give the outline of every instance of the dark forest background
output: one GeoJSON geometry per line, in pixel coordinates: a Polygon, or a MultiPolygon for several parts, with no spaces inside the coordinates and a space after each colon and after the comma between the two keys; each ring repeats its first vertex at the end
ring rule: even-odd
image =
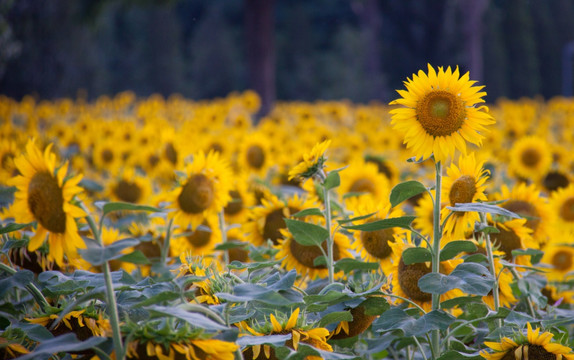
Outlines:
{"type": "Polygon", "coordinates": [[[252,88],[262,93],[267,105],[276,98],[284,100],[349,99],[360,103],[375,100],[389,101],[396,96],[393,89],[401,88],[403,79],[419,69],[426,69],[426,64],[459,66],[487,87],[489,102],[501,96],[512,98],[541,95],[547,98],[563,92],[563,52],[566,45],[574,40],[574,0],[314,0],[130,0],[112,1],[90,0],[0,0],[0,93],[17,98],[30,94],[40,98],[76,97],[79,93],[90,98],[130,90],[143,97],[156,92],[167,96],[175,92],[196,99],[224,96],[232,91],[252,88]]]}

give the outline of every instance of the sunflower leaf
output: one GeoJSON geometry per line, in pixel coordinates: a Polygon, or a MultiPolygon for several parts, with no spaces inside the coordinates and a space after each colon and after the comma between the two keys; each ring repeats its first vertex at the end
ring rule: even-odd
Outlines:
{"type": "Polygon", "coordinates": [[[183,308],[181,308],[170,306],[164,306],[155,305],[144,308],[147,310],[153,315],[161,317],[169,316],[170,317],[175,317],[185,321],[196,327],[200,327],[206,330],[216,331],[219,330],[229,330],[226,326],[218,323],[210,319],[204,315],[196,312],[187,311],[183,308]]]}
{"type": "Polygon", "coordinates": [[[402,255],[402,259],[405,265],[410,265],[416,263],[421,263],[433,260],[432,259],[432,255],[429,249],[420,247],[411,247],[413,248],[408,248],[403,251],[402,255]]]}
{"type": "Polygon", "coordinates": [[[290,333],[285,335],[273,335],[257,336],[253,336],[249,335],[240,337],[236,340],[236,344],[240,346],[252,346],[257,345],[270,344],[279,346],[283,345],[286,341],[290,340],[292,336],[290,333]]]}
{"type": "Polygon", "coordinates": [[[488,226],[487,224],[480,223],[476,223],[475,226],[474,231],[477,232],[483,232],[484,234],[499,233],[500,233],[500,230],[497,228],[492,226],[488,226]]]}
{"type": "Polygon", "coordinates": [[[437,359],[440,360],[458,360],[463,359],[474,360],[483,359],[483,358],[480,354],[480,352],[468,353],[461,352],[453,350],[449,350],[445,352],[437,359]]]}
{"type": "Polygon", "coordinates": [[[34,281],[34,275],[31,271],[27,270],[20,270],[15,273],[11,276],[0,280],[0,298],[4,298],[5,294],[10,290],[14,288],[26,289],[26,286],[34,281]]]}
{"type": "Polygon", "coordinates": [[[297,220],[291,219],[285,219],[286,224],[288,229],[293,236],[296,242],[302,245],[307,246],[319,246],[326,240],[329,235],[328,231],[321,226],[297,220]]]}
{"type": "Polygon", "coordinates": [[[365,314],[371,316],[380,315],[391,308],[389,304],[383,297],[370,297],[360,304],[365,308],[365,314]]]}
{"type": "Polygon", "coordinates": [[[34,350],[34,351],[17,358],[23,360],[43,358],[47,355],[48,356],[63,352],[76,352],[84,350],[88,350],[93,348],[107,340],[107,337],[91,337],[84,341],[79,341],[74,333],[68,333],[51,339],[42,341],[34,350]]]}
{"type": "Polygon", "coordinates": [[[512,250],[512,256],[527,255],[531,256],[531,261],[533,265],[534,265],[538,264],[541,260],[544,254],[544,252],[540,250],[534,249],[514,249],[516,250],[512,250]]]}
{"type": "Polygon", "coordinates": [[[158,208],[149,206],[132,204],[133,203],[119,202],[108,202],[103,205],[103,216],[104,216],[111,212],[116,211],[136,211],[157,212],[162,212],[162,210],[158,208]]]}
{"type": "Polygon", "coordinates": [[[397,308],[392,308],[384,313],[384,315],[375,320],[372,325],[374,332],[382,332],[392,330],[401,330],[404,332],[404,336],[418,336],[423,335],[433,330],[444,330],[456,320],[453,316],[441,310],[434,310],[424,315],[419,318],[415,318],[407,314],[403,309],[397,308]]]}
{"type": "Polygon", "coordinates": [[[338,223],[342,225],[347,223],[361,220],[366,219],[376,214],[378,212],[374,212],[372,213],[356,217],[346,219],[338,220],[337,221],[338,223]]]}
{"type": "Polygon", "coordinates": [[[248,243],[244,242],[231,240],[224,243],[221,243],[216,246],[214,250],[217,251],[229,250],[230,249],[246,247],[248,243]]]}
{"type": "Polygon", "coordinates": [[[328,190],[338,187],[340,184],[340,176],[338,172],[339,171],[331,171],[327,176],[324,182],[323,186],[328,190]]]}
{"type": "Polygon", "coordinates": [[[343,228],[352,230],[373,231],[381,230],[396,227],[410,229],[410,225],[417,216],[402,216],[404,217],[389,218],[358,225],[351,225],[343,226],[343,228]]]}
{"type": "Polygon", "coordinates": [[[376,270],[380,267],[379,263],[371,262],[364,262],[360,260],[348,258],[345,258],[340,260],[335,263],[335,271],[343,271],[346,275],[352,271],[357,270],[376,270]]]}
{"type": "Polygon", "coordinates": [[[390,197],[391,206],[394,207],[406,200],[412,197],[420,194],[428,190],[421,182],[415,181],[407,181],[397,185],[393,188],[391,192],[390,197]]]}
{"type": "Polygon", "coordinates": [[[32,223],[23,224],[11,223],[4,227],[0,227],[0,234],[3,234],[12,232],[20,230],[33,225],[36,222],[30,222],[32,223]]]}
{"type": "Polygon", "coordinates": [[[477,263],[461,263],[454,269],[450,275],[438,273],[430,273],[423,276],[419,279],[418,284],[421,291],[433,294],[443,294],[453,289],[457,288],[468,294],[485,296],[492,290],[494,279],[486,267],[477,263]]]}
{"type": "Polygon", "coordinates": [[[455,257],[462,252],[466,252],[470,253],[474,252],[478,249],[475,244],[469,241],[465,240],[459,240],[457,241],[453,241],[446,244],[440,253],[440,261],[450,260],[455,257]]]}
{"type": "Polygon", "coordinates": [[[323,216],[323,212],[318,208],[308,208],[310,209],[305,209],[296,213],[290,216],[300,218],[298,217],[315,216],[323,216]]]}
{"type": "Polygon", "coordinates": [[[117,241],[108,246],[103,247],[99,246],[92,246],[85,249],[78,249],[78,251],[83,258],[91,264],[97,266],[101,265],[108,261],[122,257],[125,255],[121,253],[124,249],[138,245],[141,242],[137,239],[130,238],[117,241]]]}
{"type": "Polygon", "coordinates": [[[517,219],[522,218],[515,213],[501,207],[495,205],[491,205],[483,203],[458,203],[453,206],[447,206],[446,208],[452,211],[457,212],[479,212],[486,213],[495,214],[517,219]]]}
{"type": "Polygon", "coordinates": [[[147,257],[140,250],[136,250],[128,254],[122,256],[118,258],[119,261],[131,263],[141,265],[147,265],[151,263],[147,257]]]}
{"type": "Polygon", "coordinates": [[[322,317],[318,324],[318,327],[324,327],[330,324],[334,323],[338,323],[342,321],[352,321],[353,317],[350,311],[340,311],[338,312],[331,312],[322,317]]]}

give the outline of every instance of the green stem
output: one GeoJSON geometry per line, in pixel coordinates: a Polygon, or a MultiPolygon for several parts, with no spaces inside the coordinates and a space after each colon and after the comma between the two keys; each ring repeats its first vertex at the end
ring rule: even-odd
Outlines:
{"type": "MultiPolygon", "coordinates": [[[[40,306],[43,312],[47,312],[51,307],[51,306],[38,288],[32,283],[29,283],[25,286],[40,306]]],[[[17,274],[17,271],[3,263],[0,262],[0,269],[6,272],[11,275],[17,274]]]]}
{"type": "MultiPolygon", "coordinates": [[[[118,359],[123,360],[125,357],[122,341],[119,323],[119,318],[116,299],[112,280],[110,266],[107,260],[103,265],[103,270],[105,282],[107,299],[108,301],[108,308],[110,315],[110,324],[112,328],[114,349],[118,359]]],[[[86,219],[95,239],[100,246],[105,247],[99,230],[93,218],[89,213],[88,209],[81,203],[82,208],[87,213],[86,219]]]]}
{"type": "Polygon", "coordinates": [[[326,176],[324,176],[322,186],[323,184],[324,196],[325,211],[326,227],[328,232],[327,245],[327,265],[329,273],[329,282],[330,284],[334,283],[334,269],[333,248],[334,244],[333,235],[331,232],[331,215],[330,200],[329,191],[324,183],[326,176]]]}
{"type": "Polygon", "coordinates": [[[416,336],[413,336],[413,338],[419,349],[419,350],[421,353],[424,359],[425,360],[427,360],[427,358],[425,353],[422,347],[422,346],[418,340],[416,336]]]}
{"type": "MultiPolygon", "coordinates": [[[[435,163],[436,178],[435,201],[433,211],[433,228],[434,232],[433,241],[433,250],[432,273],[440,273],[440,245],[442,234],[442,228],[440,220],[441,208],[442,173],[442,166],[440,160],[435,163]]],[[[432,330],[432,346],[434,355],[439,357],[441,353],[440,346],[440,330],[432,330]]],[[[440,294],[432,294],[432,310],[438,310],[440,307],[440,294]]]]}
{"type": "MultiPolygon", "coordinates": [[[[227,233],[225,223],[224,212],[222,209],[219,213],[219,225],[221,233],[222,238],[222,242],[225,244],[227,241],[227,233]]],[[[226,265],[229,264],[229,252],[228,250],[224,250],[224,262],[226,265]]]]}
{"type": "MultiPolygon", "coordinates": [[[[525,294],[526,301],[528,306],[529,312],[532,317],[536,318],[536,313],[533,306],[531,299],[529,294],[525,294]]],[[[511,272],[516,281],[520,281],[520,277],[518,273],[515,268],[511,267],[507,267],[511,272]]]]}
{"type": "Polygon", "coordinates": [[[442,344],[444,345],[449,338],[454,335],[457,330],[463,327],[471,324],[477,322],[488,320],[491,316],[489,316],[491,315],[479,318],[466,321],[463,322],[450,331],[445,337],[442,344]]]}
{"type": "Polygon", "coordinates": [[[422,314],[426,314],[426,311],[420,306],[414,302],[409,299],[406,298],[398,295],[388,293],[384,293],[385,295],[386,296],[387,296],[400,299],[412,305],[418,309],[422,314]]]}
{"type": "Polygon", "coordinates": [[[173,222],[173,218],[169,220],[168,225],[166,232],[166,236],[162,245],[161,254],[161,264],[165,266],[168,256],[170,247],[170,243],[171,239],[173,222]]]}
{"type": "MultiPolygon", "coordinates": [[[[499,283],[494,262],[494,258],[492,245],[489,234],[483,232],[483,236],[485,240],[485,244],[489,266],[494,279],[493,290],[493,296],[495,311],[498,312],[500,307],[499,290],[499,283]]],[[[482,225],[487,225],[486,217],[485,213],[479,213],[480,218],[482,225]]],[[[502,320],[497,318],[497,324],[499,328],[502,327],[502,320]]]]}

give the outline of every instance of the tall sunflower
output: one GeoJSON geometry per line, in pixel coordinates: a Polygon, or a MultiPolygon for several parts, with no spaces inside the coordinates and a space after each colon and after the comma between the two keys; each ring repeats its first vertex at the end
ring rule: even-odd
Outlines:
{"type": "Polygon", "coordinates": [[[201,224],[205,217],[211,214],[217,214],[225,207],[230,199],[231,181],[232,176],[227,161],[221,159],[218,153],[210,152],[206,155],[202,152],[197,153],[199,154],[194,155],[192,163],[188,164],[185,171],[187,176],[182,180],[181,185],[171,192],[168,198],[171,202],[170,208],[176,210],[169,215],[174,218],[174,223],[184,227],[191,225],[194,229],[201,224]]]}
{"type": "Polygon", "coordinates": [[[554,335],[549,332],[540,333],[540,328],[533,330],[531,324],[527,322],[527,336],[521,335],[515,339],[511,339],[506,337],[502,338],[500,342],[484,342],[485,345],[495,351],[491,354],[485,350],[481,351],[480,355],[487,360],[518,360],[535,359],[574,360],[574,356],[572,349],[559,343],[551,341],[554,335]]]}
{"type": "Polygon", "coordinates": [[[85,245],[79,234],[75,218],[85,217],[85,212],[73,203],[74,197],[81,193],[82,189],[78,185],[83,175],[78,175],[65,179],[68,171],[68,162],[56,170],[56,156],[51,151],[52,146],[48,145],[43,154],[36,146],[32,139],[26,144],[26,153],[15,159],[15,163],[21,175],[15,177],[10,180],[9,184],[17,187],[15,198],[12,209],[16,222],[23,223],[37,222],[36,234],[31,238],[28,247],[28,251],[34,251],[42,245],[47,235],[50,249],[48,259],[54,260],[58,265],[63,266],[64,253],[68,258],[77,256],[77,248],[84,248],[85,245]]]}
{"type": "MultiPolygon", "coordinates": [[[[483,163],[476,160],[473,152],[469,155],[459,157],[458,166],[453,163],[447,170],[447,176],[443,178],[443,194],[445,194],[445,200],[451,207],[459,203],[468,203],[487,200],[485,193],[485,183],[488,177],[488,171],[483,168],[483,163]]],[[[442,210],[441,219],[447,219],[444,227],[444,231],[455,239],[464,239],[469,232],[472,232],[475,222],[480,220],[478,212],[456,212],[449,216],[453,212],[445,207],[442,210]]]]}
{"type": "Polygon", "coordinates": [[[476,81],[470,81],[468,72],[460,78],[458,66],[453,73],[450,67],[445,70],[440,66],[437,72],[429,63],[428,68],[428,74],[420,70],[404,83],[407,90],[397,90],[401,98],[391,101],[391,105],[403,105],[405,108],[395,108],[390,111],[392,115],[391,125],[405,136],[404,142],[413,156],[427,158],[434,154],[435,161],[443,161],[454,155],[456,149],[466,154],[466,141],[476,145],[480,146],[484,137],[485,126],[495,123],[486,106],[474,106],[484,102],[483,97],[487,93],[480,91],[484,86],[473,86],[476,81]]]}

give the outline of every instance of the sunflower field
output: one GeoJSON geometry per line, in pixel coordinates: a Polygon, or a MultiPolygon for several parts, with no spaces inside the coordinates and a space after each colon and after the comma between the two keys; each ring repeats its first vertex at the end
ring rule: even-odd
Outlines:
{"type": "Polygon", "coordinates": [[[160,360],[305,359],[488,359],[519,360],[574,359],[574,101],[568,98],[503,100],[484,105],[485,90],[457,69],[429,67],[408,77],[392,103],[361,105],[343,101],[279,102],[268,115],[255,122],[261,99],[252,90],[209,101],[195,101],[176,96],[138,98],[131,91],[90,101],[67,99],[48,101],[0,99],[0,359],[156,359],[160,360]]]}

